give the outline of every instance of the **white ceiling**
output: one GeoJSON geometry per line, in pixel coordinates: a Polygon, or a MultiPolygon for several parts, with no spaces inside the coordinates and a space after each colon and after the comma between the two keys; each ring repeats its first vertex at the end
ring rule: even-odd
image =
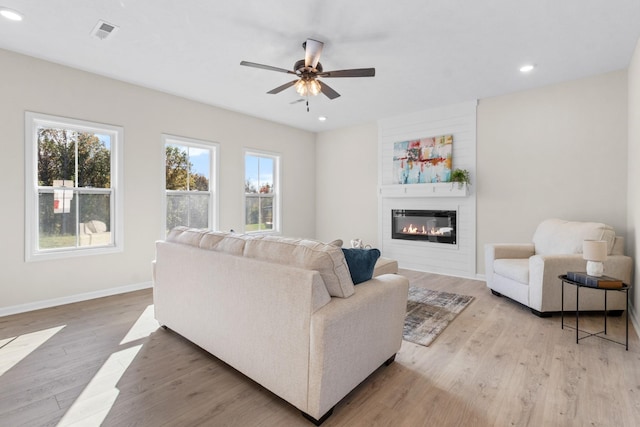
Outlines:
{"type": "Polygon", "coordinates": [[[23,13],[22,23],[0,19],[0,47],[302,129],[314,131],[333,129],[429,108],[484,98],[626,68],[640,34],[640,0],[349,0],[244,0],[0,0],[0,4],[23,13]],[[266,92],[293,79],[290,75],[238,65],[243,60],[289,69],[305,54],[300,44],[309,37],[325,42],[321,61],[325,70],[376,67],[376,77],[329,79],[324,80],[343,96],[331,101],[323,95],[309,98],[310,113],[302,102],[290,104],[300,98],[292,87],[274,96],[266,92]],[[99,18],[120,28],[104,42],[90,35],[99,18]],[[521,74],[518,67],[531,61],[538,67],[528,75],[521,74]],[[321,115],[329,117],[325,123],[316,119],[321,115]]]}

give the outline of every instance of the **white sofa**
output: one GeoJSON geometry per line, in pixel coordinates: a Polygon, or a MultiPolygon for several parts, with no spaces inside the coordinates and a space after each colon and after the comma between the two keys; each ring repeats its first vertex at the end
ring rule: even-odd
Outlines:
{"type": "MultiPolygon", "coordinates": [[[[495,295],[508,297],[530,308],[534,314],[545,317],[561,310],[561,282],[557,277],[571,271],[586,271],[586,261],[582,257],[582,245],[584,240],[607,240],[607,259],[604,263],[604,275],[621,279],[624,283],[630,283],[632,259],[624,254],[624,241],[622,237],[616,236],[613,228],[605,224],[593,222],[575,222],[556,219],[549,219],[539,224],[533,236],[532,243],[520,244],[485,244],[485,273],[487,285],[495,295]]],[[[604,307],[604,291],[581,288],[580,293],[580,311],[602,311],[604,307]]],[[[608,292],[607,309],[621,314],[626,307],[625,294],[618,292],[608,292]]],[[[572,286],[565,286],[565,310],[576,311],[576,289],[572,286]]]]}
{"type": "Polygon", "coordinates": [[[253,238],[244,235],[196,230],[179,227],[171,232],[166,241],[157,241],[154,265],[154,294],[155,316],[159,323],[183,336],[241,372],[301,410],[306,417],[319,424],[330,415],[336,403],[383,364],[390,364],[401,345],[408,291],[408,279],[396,274],[384,274],[354,286],[342,251],[339,247],[312,241],[273,237],[253,238]]]}

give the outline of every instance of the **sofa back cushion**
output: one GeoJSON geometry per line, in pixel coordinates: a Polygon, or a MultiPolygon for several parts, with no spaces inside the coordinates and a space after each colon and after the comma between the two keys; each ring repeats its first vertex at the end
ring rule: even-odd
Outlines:
{"type": "Polygon", "coordinates": [[[202,238],[199,245],[200,248],[227,253],[233,255],[242,256],[244,251],[245,243],[251,238],[246,235],[222,232],[207,232],[202,238]]]}
{"type": "Polygon", "coordinates": [[[257,259],[318,271],[323,279],[328,292],[332,296],[345,298],[351,296],[354,292],[354,285],[343,253],[340,247],[310,240],[287,238],[272,236],[265,236],[260,238],[254,238],[247,240],[244,249],[244,256],[257,259]]]}
{"type": "Polygon", "coordinates": [[[311,240],[296,239],[273,236],[251,236],[226,232],[210,231],[179,226],[169,231],[166,241],[189,245],[209,250],[227,253],[232,255],[241,256],[318,271],[321,276],[330,295],[345,298],[351,296],[354,292],[354,285],[343,253],[340,247],[333,244],[327,244],[311,240]]]}
{"type": "Polygon", "coordinates": [[[198,246],[203,249],[212,250],[219,245],[222,240],[230,234],[226,232],[209,231],[203,234],[199,242],[198,246]]]}
{"type": "Polygon", "coordinates": [[[607,242],[607,253],[611,254],[615,238],[615,230],[610,226],[602,223],[590,222],[575,222],[556,219],[549,219],[540,223],[535,232],[533,238],[536,254],[543,255],[568,254],[582,254],[583,240],[603,240],[607,242]]]}
{"type": "Polygon", "coordinates": [[[244,251],[245,242],[251,238],[249,236],[227,232],[210,231],[199,229],[195,229],[182,226],[178,226],[171,230],[168,235],[166,241],[184,244],[199,247],[204,249],[227,253],[233,255],[242,256],[244,251]]]}
{"type": "Polygon", "coordinates": [[[194,229],[183,226],[179,226],[172,229],[168,234],[166,240],[172,242],[191,245],[192,246],[198,246],[202,238],[206,232],[202,230],[198,229],[194,229]]]}

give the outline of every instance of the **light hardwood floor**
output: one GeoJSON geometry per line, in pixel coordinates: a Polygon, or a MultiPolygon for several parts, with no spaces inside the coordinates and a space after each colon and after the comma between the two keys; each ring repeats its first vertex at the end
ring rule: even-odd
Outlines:
{"type": "MultiPolygon", "coordinates": [[[[575,331],[560,328],[560,316],[544,319],[533,316],[529,310],[509,300],[491,295],[484,282],[402,270],[415,285],[470,295],[477,297],[428,348],[404,342],[394,364],[379,369],[337,405],[334,413],[322,426],[640,426],[640,343],[631,326],[629,348],[592,337],[575,344],[575,331]]],[[[151,290],[126,294],[0,318],[0,426],[106,425],[117,426],[310,426],[295,408],[173,332],[159,329],[150,317],[151,290]]],[[[611,335],[624,339],[623,318],[610,318],[611,335]]],[[[584,326],[598,328],[599,316],[587,316],[584,326]]]]}

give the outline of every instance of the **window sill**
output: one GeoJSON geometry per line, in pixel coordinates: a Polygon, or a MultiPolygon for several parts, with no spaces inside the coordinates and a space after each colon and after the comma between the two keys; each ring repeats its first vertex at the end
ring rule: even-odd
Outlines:
{"type": "Polygon", "coordinates": [[[64,250],[40,251],[36,253],[27,253],[25,257],[26,262],[33,262],[53,260],[68,259],[89,256],[103,255],[123,252],[123,248],[121,244],[120,246],[107,246],[91,248],[74,249],[64,250]]]}

